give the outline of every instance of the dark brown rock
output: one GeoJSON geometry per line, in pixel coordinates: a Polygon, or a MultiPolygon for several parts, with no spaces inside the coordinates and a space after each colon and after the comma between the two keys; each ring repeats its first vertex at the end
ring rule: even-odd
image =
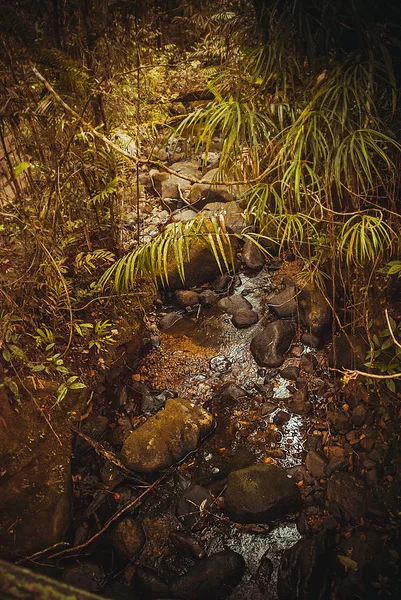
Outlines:
{"type": "Polygon", "coordinates": [[[252,340],[250,348],[253,355],[256,361],[260,366],[271,367],[279,367],[284,361],[284,355],[288,350],[291,344],[295,334],[295,327],[293,323],[289,321],[275,321],[268,324],[265,329],[258,333],[252,340]]]}
{"type": "Polygon", "coordinates": [[[258,317],[257,313],[250,309],[244,310],[237,311],[233,314],[232,318],[232,322],[236,328],[241,329],[249,327],[257,323],[258,321],[258,317]]]}

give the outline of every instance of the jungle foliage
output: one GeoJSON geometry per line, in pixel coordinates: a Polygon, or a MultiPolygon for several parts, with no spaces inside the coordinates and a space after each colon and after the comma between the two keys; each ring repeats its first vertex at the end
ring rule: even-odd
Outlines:
{"type": "MultiPolygon", "coordinates": [[[[145,0],[133,3],[116,0],[43,1],[22,0],[6,5],[2,22],[0,135],[4,189],[1,196],[2,320],[0,341],[7,370],[41,370],[64,377],[65,385],[76,374],[67,363],[70,350],[102,351],[113,338],[112,325],[119,301],[111,289],[98,286],[114,278],[116,289],[138,299],[139,280],[146,275],[167,282],[166,262],[169,251],[175,256],[182,276],[192,240],[202,235],[225,269],[234,262],[229,244],[230,234],[218,219],[205,229],[202,219],[167,227],[153,242],[135,246],[128,254],[123,224],[125,212],[137,210],[139,161],[159,163],[155,149],[184,143],[189,153],[200,151],[206,156],[216,135],[223,140],[219,166],[222,180],[241,183],[248,235],[263,246],[263,236],[276,242],[279,252],[292,251],[304,261],[306,272],[320,282],[331,278],[332,300],[343,295],[342,326],[347,330],[367,325],[367,295],[382,284],[384,264],[394,265],[399,260],[400,121],[399,84],[401,55],[400,8],[395,0],[380,4],[369,0],[275,0],[192,2],[145,0]],[[177,109],[180,99],[200,89],[212,98],[208,103],[186,104],[183,116],[177,109]],[[79,118],[69,113],[35,75],[34,66],[79,118]]],[[[136,236],[140,242],[141,233],[138,219],[136,236]]]]}

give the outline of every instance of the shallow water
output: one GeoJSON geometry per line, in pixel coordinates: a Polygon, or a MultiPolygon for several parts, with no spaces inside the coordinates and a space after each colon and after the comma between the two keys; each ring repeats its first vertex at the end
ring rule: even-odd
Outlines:
{"type": "MultiPolygon", "coordinates": [[[[259,322],[253,326],[240,330],[233,326],[230,316],[216,308],[203,310],[193,316],[185,316],[161,336],[161,345],[144,358],[140,369],[142,380],[153,390],[165,390],[203,405],[207,408],[219,389],[228,382],[234,383],[243,388],[250,397],[236,415],[224,413],[227,427],[221,432],[212,434],[202,445],[194,462],[201,470],[209,469],[209,475],[220,477],[221,452],[229,448],[235,452],[240,444],[250,448],[259,461],[272,462],[286,468],[299,464],[309,421],[307,417],[291,414],[289,421],[278,428],[273,423],[274,416],[281,409],[285,409],[285,400],[291,396],[292,391],[287,390],[291,383],[285,380],[274,370],[261,370],[253,359],[249,347],[252,339],[271,317],[265,299],[274,289],[270,272],[264,270],[251,277],[241,274],[235,293],[244,295],[259,315],[259,322]],[[269,386],[274,392],[266,399],[278,405],[276,409],[266,416],[261,414],[266,392],[265,377],[270,375],[269,386]],[[267,456],[266,451],[273,448],[285,450],[285,458],[271,460],[267,456]]],[[[205,532],[207,554],[231,547],[244,557],[247,567],[246,575],[241,583],[229,597],[233,600],[276,598],[277,569],[280,556],[285,549],[294,545],[300,536],[294,523],[288,522],[276,523],[273,529],[267,533],[257,533],[245,531],[240,527],[218,527],[218,521],[205,532]],[[254,578],[261,558],[266,552],[274,567],[271,580],[266,591],[260,590],[254,578]]],[[[290,354],[283,366],[298,364],[299,357],[290,354]]],[[[183,465],[184,473],[193,475],[193,461],[188,465],[183,465]]],[[[166,306],[166,311],[173,309],[166,306]]]]}

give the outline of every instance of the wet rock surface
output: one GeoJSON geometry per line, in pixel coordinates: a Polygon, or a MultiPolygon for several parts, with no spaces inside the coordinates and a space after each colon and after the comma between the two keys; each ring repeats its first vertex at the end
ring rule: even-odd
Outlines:
{"type": "Polygon", "coordinates": [[[269,367],[278,367],[282,365],[284,361],[284,354],[288,351],[295,334],[295,327],[293,323],[289,321],[275,321],[268,324],[265,329],[256,335],[251,342],[251,351],[257,363],[262,366],[269,367]]]}
{"type": "MultiPolygon", "coordinates": [[[[122,598],[128,589],[137,598],[217,598],[244,599],[328,598],[328,589],[337,598],[351,598],[349,590],[371,591],[364,578],[352,580],[353,572],[346,573],[336,554],[353,559],[350,546],[338,546],[348,534],[357,547],[351,533],[386,515],[384,508],[373,494],[380,486],[383,462],[375,410],[355,387],[346,395],[328,372],[324,332],[329,323],[326,310],[312,314],[313,302],[303,303],[304,323],[299,327],[277,313],[268,303],[282,292],[282,281],[295,280],[296,270],[284,272],[287,263],[277,260],[235,276],[223,275],[200,285],[159,296],[154,315],[150,315],[149,334],[160,339],[159,345],[147,345],[140,360],[122,377],[110,380],[104,393],[103,428],[99,441],[108,458],[85,447],[73,469],[75,502],[78,508],[72,534],[79,544],[89,539],[115,512],[132,503],[132,507],[112,527],[116,530],[125,519],[142,525],[145,536],[144,544],[139,530],[135,555],[128,534],[123,534],[124,549],[113,540],[114,553],[109,551],[113,530],[87,551],[116,581],[108,581],[106,595],[119,585],[122,598]],[[257,364],[253,339],[260,335],[274,349],[261,347],[276,367],[257,364]],[[259,320],[249,327],[238,328],[233,321],[243,311],[254,311],[259,320]],[[131,469],[130,475],[113,463],[113,453],[131,469]],[[276,334],[267,338],[269,329],[276,334]]],[[[376,547],[359,560],[369,569],[381,548],[376,547]]]]}
{"type": "Polygon", "coordinates": [[[245,570],[245,563],[243,557],[239,554],[230,550],[226,550],[215,554],[201,560],[196,564],[184,575],[170,583],[169,588],[173,598],[185,600],[216,600],[228,596],[241,580],[245,570]]]}
{"type": "Polygon", "coordinates": [[[226,508],[231,519],[236,522],[249,523],[267,522],[279,518],[300,508],[301,502],[299,490],[295,483],[288,477],[284,470],[274,465],[256,465],[237,471],[232,472],[229,476],[227,482],[227,489],[225,495],[226,508]]]}
{"type": "Polygon", "coordinates": [[[187,454],[196,449],[200,441],[211,429],[213,425],[213,417],[205,410],[184,399],[169,399],[166,403],[165,408],[132,432],[124,442],[121,454],[122,459],[128,467],[142,473],[157,471],[168,467],[180,460],[187,454]]]}

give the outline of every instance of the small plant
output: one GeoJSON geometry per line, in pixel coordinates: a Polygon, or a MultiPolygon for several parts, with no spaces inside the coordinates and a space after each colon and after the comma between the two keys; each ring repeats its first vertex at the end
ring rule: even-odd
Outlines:
{"type": "MultiPolygon", "coordinates": [[[[401,336],[401,321],[397,324],[393,318],[389,317],[388,321],[392,331],[390,331],[389,326],[371,337],[371,348],[367,354],[365,366],[377,369],[382,375],[393,375],[401,372],[401,347],[394,342],[394,337],[401,336]]],[[[389,390],[394,393],[396,391],[395,380],[390,378],[384,380],[389,390]]]]}
{"type": "Polygon", "coordinates": [[[55,347],[55,336],[52,330],[48,328],[45,324],[42,323],[41,327],[36,329],[36,335],[33,336],[37,347],[41,348],[45,345],[45,352],[47,352],[55,347]]]}
{"type": "Polygon", "coordinates": [[[61,383],[57,390],[57,397],[54,406],[57,405],[63,401],[69,391],[72,390],[85,389],[86,385],[78,381],[78,376],[70,376],[66,382],[61,383]]]}

